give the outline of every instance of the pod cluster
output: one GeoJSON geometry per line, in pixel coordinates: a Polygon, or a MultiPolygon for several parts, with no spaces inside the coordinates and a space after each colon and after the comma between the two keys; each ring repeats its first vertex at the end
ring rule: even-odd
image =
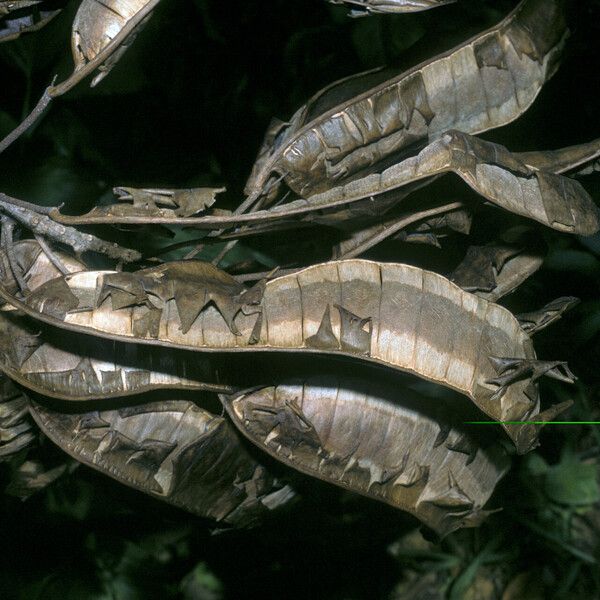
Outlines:
{"type": "MultiPolygon", "coordinates": [[[[296,111],[287,122],[272,121],[245,188],[247,197],[234,212],[218,208],[219,187],[178,190],[115,188],[116,202],[75,217],[56,208],[44,210],[1,194],[2,244],[0,259],[0,369],[4,375],[0,408],[0,458],[16,454],[35,441],[35,426],[74,458],[140,491],[227,526],[246,527],[299,500],[292,484],[294,470],[410,513],[441,536],[460,528],[479,525],[493,506],[492,493],[510,465],[508,445],[521,454],[536,448],[541,425],[567,408],[567,404],[542,408],[537,382],[542,375],[572,383],[575,378],[564,361],[538,359],[531,338],[578,302],[570,296],[517,316],[497,303],[538,270],[544,261],[544,245],[536,240],[534,223],[564,233],[588,235],[600,230],[600,213],[583,184],[572,176],[594,169],[600,155],[599,140],[555,151],[518,153],[476,136],[515,120],[527,110],[557,68],[568,36],[561,0],[524,0],[499,24],[443,54],[392,77],[386,72],[352,77],[329,85],[296,111]],[[236,238],[292,227],[325,226],[341,233],[329,259],[263,273],[231,274],[211,263],[191,259],[149,263],[136,251],[109,244],[77,228],[92,225],[195,227],[233,247],[236,238]],[[524,235],[502,235],[483,246],[473,246],[449,276],[402,263],[365,260],[361,255],[387,238],[438,245],[443,236],[468,233],[478,208],[471,200],[441,205],[421,194],[404,209],[404,199],[446,174],[453,174],[490,205],[522,218],[524,235]],[[91,250],[122,262],[113,269],[89,268],[81,255],[91,250]],[[482,432],[470,422],[489,419],[499,424],[482,432]],[[35,239],[14,240],[16,228],[32,232],[35,239]],[[268,370],[273,361],[286,367],[268,370]]],[[[94,70],[93,86],[101,82],[150,17],[157,0],[83,1],[73,23],[74,74],[47,93],[56,97],[94,70]]],[[[450,0],[329,0],[350,6],[353,15],[420,11],[448,4],[450,0]]],[[[0,25],[13,8],[26,11],[37,2],[0,2],[0,25]]]]}

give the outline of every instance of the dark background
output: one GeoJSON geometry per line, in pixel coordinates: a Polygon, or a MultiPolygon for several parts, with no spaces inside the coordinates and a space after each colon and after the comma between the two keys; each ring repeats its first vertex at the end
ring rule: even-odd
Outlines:
{"type": "MultiPolygon", "coordinates": [[[[540,450],[514,461],[514,468],[493,498],[492,506],[505,506],[479,530],[455,533],[438,545],[423,542],[412,520],[388,508],[304,478],[298,481],[304,500],[274,522],[248,532],[212,533],[208,524],[130,490],[82,466],[24,503],[5,494],[0,501],[0,595],[4,598],[239,598],[259,596],[265,598],[500,598],[509,582],[517,591],[504,598],[535,597],[600,598],[600,512],[598,482],[599,426],[554,426],[543,433],[540,450]]],[[[279,0],[229,3],[218,0],[165,0],[114,71],[94,90],[83,83],[55,102],[41,123],[0,157],[0,190],[31,202],[52,205],[65,203],[65,211],[77,213],[110,198],[113,185],[183,187],[225,184],[229,191],[218,201],[232,208],[243,198],[242,189],[271,116],[286,118],[321,87],[344,76],[384,64],[403,69],[452,46],[497,22],[517,3],[510,0],[467,0],[421,14],[349,19],[346,10],[318,0],[279,0]]],[[[545,405],[570,397],[577,401],[565,418],[599,421],[600,237],[581,239],[533,226],[530,233],[549,245],[545,267],[504,303],[514,310],[531,310],[558,296],[577,295],[583,302],[559,323],[535,337],[539,357],[566,359],[580,379],[576,386],[542,385],[545,405]]],[[[483,136],[517,151],[558,148],[600,137],[598,96],[600,89],[600,1],[581,0],[570,3],[571,36],[561,69],[545,87],[533,107],[517,122],[483,136]]],[[[74,2],[42,30],[0,46],[0,138],[29,112],[54,74],[64,79],[72,69],[69,48],[70,26],[78,3],[74,2]]],[[[266,268],[278,263],[305,264],[327,258],[328,242],[339,234],[323,229],[248,240],[227,257],[225,267],[248,259],[266,268]]],[[[414,263],[446,273],[458,264],[468,244],[485,242],[501,224],[513,221],[498,210],[482,208],[470,239],[459,235],[443,241],[443,251],[388,241],[367,256],[414,263]]],[[[192,235],[184,232],[172,238],[159,229],[110,233],[149,254],[192,235]]],[[[472,194],[450,176],[426,191],[452,201],[472,194]]],[[[43,441],[36,452],[50,462],[64,460],[58,451],[43,441]]],[[[582,182],[598,202],[600,177],[593,175],[582,182]]]]}

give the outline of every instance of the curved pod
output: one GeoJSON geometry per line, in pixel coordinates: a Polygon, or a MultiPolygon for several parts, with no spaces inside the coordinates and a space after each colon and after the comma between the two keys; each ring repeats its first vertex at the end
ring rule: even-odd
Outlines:
{"type": "MultiPolygon", "coordinates": [[[[34,391],[47,396],[73,401],[118,397],[146,392],[161,388],[207,390],[225,393],[232,390],[227,386],[204,382],[215,378],[209,362],[179,351],[162,352],[157,348],[147,348],[58,331],[52,328],[42,328],[8,304],[0,308],[0,370],[12,379],[34,391]]],[[[5,251],[0,251],[0,278],[4,286],[14,294],[20,289],[14,271],[28,289],[25,293],[35,290],[45,283],[61,276],[61,272],[35,240],[23,240],[13,246],[10,261],[5,251]]],[[[74,272],[85,270],[85,264],[58,250],[54,255],[65,271],[74,272]]]]}
{"type": "MultiPolygon", "coordinates": [[[[75,64],[75,71],[79,70],[101,53],[134,16],[138,14],[151,0],[95,0],[83,0],[74,19],[72,30],[72,51],[75,64]]],[[[135,30],[99,69],[99,74],[92,80],[92,86],[97,85],[108,73],[120,58],[149,18],[149,14],[143,21],[138,24],[135,30]]]]}
{"type": "Polygon", "coordinates": [[[206,411],[189,401],[171,400],[115,409],[73,414],[59,412],[37,403],[29,404],[32,416],[46,435],[74,458],[129,486],[198,515],[238,527],[253,525],[274,509],[290,501],[294,496],[292,489],[279,482],[247,452],[229,422],[206,411]]]}
{"type": "Polygon", "coordinates": [[[545,81],[553,74],[567,31],[562,10],[562,0],[523,0],[512,13],[496,26],[452,50],[414,68],[312,118],[311,109],[320,99],[319,94],[293,115],[288,125],[280,127],[272,142],[262,149],[245,190],[248,195],[262,193],[272,172],[278,173],[294,191],[303,196],[327,190],[337,181],[348,178],[406,147],[435,139],[450,128],[473,134],[501,126],[518,118],[533,102],[545,81]]]}
{"type": "Polygon", "coordinates": [[[442,536],[460,527],[479,525],[485,514],[483,508],[509,464],[507,454],[495,443],[483,449],[453,417],[458,407],[437,399],[420,397],[405,389],[368,383],[363,380],[323,377],[288,383],[247,392],[230,398],[221,397],[233,421],[244,435],[275,458],[307,474],[410,512],[442,536]]]}
{"type": "Polygon", "coordinates": [[[375,14],[379,13],[388,14],[409,13],[423,11],[442,6],[443,5],[455,2],[457,0],[328,0],[333,4],[342,4],[347,5],[352,8],[350,16],[360,16],[364,14],[375,14]]]}
{"type": "MultiPolygon", "coordinates": [[[[123,341],[204,351],[278,351],[320,353],[348,356],[408,372],[466,394],[487,414],[499,421],[526,420],[540,413],[536,383],[526,374],[507,385],[496,383],[498,363],[493,358],[509,358],[516,363],[535,360],[532,342],[509,310],[467,292],[440,275],[407,265],[378,263],[358,259],[319,264],[249,290],[213,266],[195,261],[175,262],[133,273],[87,271],[56,279],[39,288],[22,303],[0,288],[0,295],[35,318],[71,330],[123,341]]],[[[504,424],[521,453],[536,445],[537,428],[526,424],[504,424]]]]}

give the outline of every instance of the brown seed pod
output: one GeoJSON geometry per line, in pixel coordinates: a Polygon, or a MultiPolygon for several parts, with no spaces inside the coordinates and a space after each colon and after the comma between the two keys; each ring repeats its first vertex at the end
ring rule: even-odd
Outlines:
{"type": "MultiPolygon", "coordinates": [[[[82,69],[85,65],[93,61],[131,20],[150,3],[150,0],[105,0],[101,3],[97,0],[83,0],[74,19],[72,30],[72,49],[75,66],[75,71],[82,69]]],[[[99,72],[93,80],[91,85],[95,86],[106,76],[123,54],[150,17],[149,15],[144,18],[121,44],[117,50],[98,68],[99,72]]]]}
{"type": "Polygon", "coordinates": [[[327,0],[333,4],[343,4],[349,6],[351,9],[350,15],[354,17],[369,14],[373,14],[382,13],[386,14],[409,13],[423,11],[442,6],[450,3],[454,3],[457,0],[327,0]]]}
{"type": "Polygon", "coordinates": [[[34,429],[28,417],[28,401],[20,389],[8,378],[0,373],[0,463],[29,446],[35,438],[34,429]]]}
{"type": "MultiPolygon", "coordinates": [[[[463,290],[440,275],[407,265],[385,264],[361,260],[345,260],[317,265],[248,289],[211,265],[195,261],[174,262],[132,273],[85,271],[50,281],[21,302],[0,286],[0,295],[30,316],[68,330],[123,341],[193,350],[226,352],[271,351],[318,353],[346,356],[408,372],[468,395],[486,414],[499,421],[527,420],[540,414],[536,380],[542,373],[572,379],[535,358],[532,342],[510,311],[463,290]],[[508,368],[498,363],[499,359],[511,361],[508,368]]],[[[503,424],[521,453],[536,446],[538,426],[525,424],[503,424]]]]}
{"type": "MultiPolygon", "coordinates": [[[[97,469],[126,484],[195,513],[234,526],[253,525],[271,510],[290,501],[294,496],[292,489],[279,483],[247,453],[227,421],[185,400],[170,400],[108,410],[74,413],[31,402],[18,393],[11,379],[43,394],[69,400],[88,400],[137,394],[162,388],[172,388],[231,392],[229,386],[204,384],[191,378],[211,370],[208,363],[175,350],[165,354],[158,348],[148,348],[79,335],[50,328],[32,331],[36,324],[7,304],[0,311],[0,369],[12,379],[0,378],[0,457],[11,455],[29,445],[35,436],[26,417],[28,410],[46,435],[76,459],[97,469]]],[[[12,270],[17,268],[31,291],[60,276],[61,272],[36,241],[28,240],[13,245],[10,261],[5,251],[0,254],[1,281],[16,294],[19,286],[12,270]]],[[[53,256],[65,268],[73,272],[83,270],[86,266],[58,250],[53,256]]]]}
{"type": "Polygon", "coordinates": [[[255,524],[273,510],[291,501],[295,495],[292,489],[277,480],[247,452],[230,423],[225,419],[212,414],[189,401],[174,399],[114,409],[72,414],[55,410],[38,403],[31,403],[30,410],[37,424],[47,436],[75,459],[106,474],[122,483],[198,515],[237,527],[247,527],[255,524]]]}
{"type": "MultiPolygon", "coordinates": [[[[215,375],[208,360],[176,350],[166,353],[157,348],[148,348],[79,335],[50,328],[42,328],[8,304],[0,309],[0,370],[17,382],[43,395],[74,401],[127,396],[162,388],[177,389],[208,390],[218,392],[232,391],[232,387],[214,382],[215,375]]],[[[0,276],[6,287],[16,294],[19,287],[12,270],[17,269],[19,278],[27,284],[29,292],[62,275],[61,271],[49,258],[36,240],[26,240],[17,243],[11,250],[12,265],[5,250],[0,253],[0,276]]],[[[53,256],[63,269],[72,272],[84,270],[86,265],[61,251],[56,251],[53,256]]]]}
{"type": "Polygon", "coordinates": [[[485,246],[470,246],[463,260],[451,274],[450,279],[462,288],[494,302],[518,288],[522,283],[542,266],[545,253],[540,248],[526,248],[504,243],[485,246]]]}
{"type": "Polygon", "coordinates": [[[289,187],[303,197],[327,190],[341,180],[354,177],[362,170],[372,168],[386,158],[404,149],[433,140],[451,128],[473,134],[501,126],[517,118],[530,106],[546,80],[553,74],[566,34],[561,0],[523,0],[511,14],[499,24],[452,50],[391,79],[381,82],[362,93],[356,94],[357,78],[350,78],[326,88],[295,113],[288,124],[270,130],[246,187],[248,196],[272,191],[271,184],[267,185],[273,172],[282,176],[289,187]],[[336,98],[351,98],[340,103],[336,98]],[[344,92],[349,86],[353,93],[344,92]]]}
{"type": "Polygon", "coordinates": [[[455,402],[443,402],[438,398],[426,398],[402,387],[369,382],[363,379],[328,377],[315,377],[305,380],[293,381],[221,398],[233,421],[244,435],[275,458],[303,472],[347,489],[384,502],[413,514],[442,536],[458,528],[479,525],[486,513],[483,508],[509,464],[507,454],[494,441],[481,448],[480,442],[460,419],[469,412],[455,402]]]}
{"type": "Polygon", "coordinates": [[[38,324],[14,311],[0,311],[0,369],[10,378],[34,391],[50,397],[71,401],[83,401],[136,395],[159,389],[170,389],[224,392],[231,392],[234,388],[228,385],[218,383],[213,369],[208,358],[193,357],[188,353],[175,350],[166,353],[160,349],[121,343],[62,331],[46,327],[40,328],[38,324]]]}
{"type": "MultiPolygon", "coordinates": [[[[600,229],[600,212],[591,198],[579,182],[568,177],[548,171],[542,171],[531,168],[516,154],[511,153],[502,146],[476,138],[458,131],[448,131],[417,154],[388,168],[383,171],[296,202],[295,206],[304,212],[310,207],[323,210],[368,200],[372,207],[380,195],[403,188],[410,192],[412,184],[449,172],[455,172],[475,191],[489,201],[509,211],[537,221],[560,231],[589,236],[600,229]]],[[[291,212],[289,204],[280,206],[272,210],[291,212]]],[[[318,216],[312,220],[327,223],[327,217],[318,216]]],[[[382,198],[382,212],[389,207],[382,198]]],[[[538,161],[543,163],[542,153],[538,153],[538,161]]]]}
{"type": "MultiPolygon", "coordinates": [[[[359,216],[380,216],[417,188],[428,184],[436,177],[452,172],[458,175],[475,191],[488,201],[508,211],[537,221],[556,230],[583,235],[593,234],[600,229],[600,211],[582,185],[576,180],[561,174],[570,165],[593,160],[598,152],[597,143],[585,144],[560,151],[529,153],[512,153],[502,146],[456,131],[448,131],[414,156],[401,161],[384,170],[330,189],[325,192],[278,205],[268,210],[255,211],[247,215],[209,216],[184,220],[112,215],[108,217],[96,209],[85,215],[74,217],[65,216],[54,210],[51,216],[58,221],[72,224],[165,222],[186,224],[201,228],[246,224],[250,225],[288,219],[297,219],[341,227],[345,227],[359,216]],[[538,170],[537,164],[554,170],[538,170]]],[[[376,224],[371,235],[375,235],[382,224],[376,224]]],[[[414,215],[417,220],[422,211],[414,210],[414,215]]],[[[423,216],[427,216],[428,209],[423,208],[423,216]]]]}
{"type": "Polygon", "coordinates": [[[30,290],[35,289],[50,280],[60,276],[65,272],[75,272],[85,270],[86,264],[61,251],[57,251],[56,255],[62,265],[62,272],[43,250],[39,243],[34,240],[23,240],[14,244],[9,252],[0,249],[0,279],[5,287],[13,293],[20,292],[17,278],[22,280],[30,290]],[[14,272],[15,268],[17,272],[16,277],[14,272]]]}

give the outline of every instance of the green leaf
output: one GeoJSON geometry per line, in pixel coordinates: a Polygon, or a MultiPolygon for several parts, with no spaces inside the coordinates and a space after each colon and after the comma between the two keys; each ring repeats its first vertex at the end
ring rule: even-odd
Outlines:
{"type": "Polygon", "coordinates": [[[548,470],[548,465],[542,456],[537,453],[532,453],[525,458],[525,468],[528,474],[535,477],[536,476],[544,475],[548,470]]]}
{"type": "Polygon", "coordinates": [[[180,588],[185,599],[217,600],[223,597],[223,586],[221,582],[213,573],[205,562],[201,562],[182,580],[180,588]]]}
{"type": "Polygon", "coordinates": [[[552,466],[547,470],[544,480],[544,493],[554,502],[571,506],[585,506],[600,501],[600,487],[598,483],[598,465],[582,463],[577,457],[567,450],[558,464],[552,466]]]}
{"type": "Polygon", "coordinates": [[[472,560],[460,574],[456,578],[452,584],[448,596],[450,600],[458,600],[465,598],[468,590],[475,580],[478,571],[490,558],[502,542],[502,537],[498,536],[490,539],[484,547],[472,560]]]}

